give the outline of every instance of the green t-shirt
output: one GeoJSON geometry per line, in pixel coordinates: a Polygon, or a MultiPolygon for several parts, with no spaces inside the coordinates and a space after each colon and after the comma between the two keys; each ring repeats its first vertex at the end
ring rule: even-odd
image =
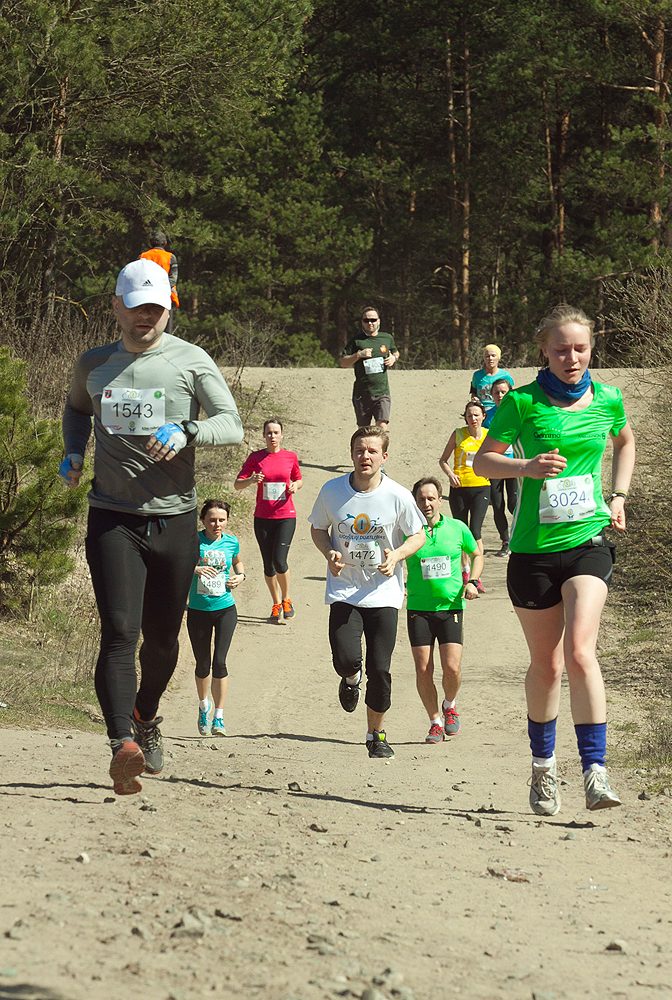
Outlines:
{"type": "Polygon", "coordinates": [[[369,348],[373,351],[371,359],[364,359],[356,362],[354,366],[355,376],[354,395],[364,393],[375,399],[390,394],[387,369],[382,366],[382,361],[398,350],[391,335],[384,333],[379,333],[374,337],[363,334],[349,340],[344,351],[344,356],[354,355],[357,351],[369,348]]]}
{"type": "Polygon", "coordinates": [[[461,557],[463,552],[470,555],[477,550],[477,543],[469,528],[462,521],[441,517],[433,529],[425,525],[426,542],[418,552],[407,558],[407,608],[412,611],[451,611],[464,609],[461,557]]]}
{"type": "Polygon", "coordinates": [[[521,478],[510,545],[511,552],[528,553],[563,551],[580,545],[599,533],[610,522],[610,512],[602,496],[601,465],[608,434],[617,435],[627,422],[620,389],[593,381],[594,398],[586,409],[574,412],[552,405],[536,381],[508,393],[504,398],[489,428],[489,438],[513,445],[515,458],[529,459],[555,448],[567,459],[567,465],[561,476],[542,480],[521,478]]]}

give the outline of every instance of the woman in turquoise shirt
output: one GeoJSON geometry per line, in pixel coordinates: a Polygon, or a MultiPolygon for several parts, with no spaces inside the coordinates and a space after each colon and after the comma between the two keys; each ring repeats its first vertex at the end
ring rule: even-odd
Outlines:
{"type": "Polygon", "coordinates": [[[188,600],[187,629],[196,661],[195,676],[199,699],[198,730],[201,735],[226,736],[223,714],[224,705],[228,688],[228,673],[226,660],[237,621],[237,612],[232,591],[246,579],[237,537],[227,532],[230,505],[222,500],[210,499],[205,501],[199,515],[205,529],[199,533],[199,560],[195,569],[188,600]],[[214,703],[214,715],[210,724],[209,716],[214,703]]]}

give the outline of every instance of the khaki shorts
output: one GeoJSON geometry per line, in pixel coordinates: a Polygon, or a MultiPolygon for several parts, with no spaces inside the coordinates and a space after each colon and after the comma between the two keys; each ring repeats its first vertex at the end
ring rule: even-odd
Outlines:
{"type": "Polygon", "coordinates": [[[391,399],[389,395],[385,395],[374,399],[367,394],[355,396],[354,392],[352,400],[358,427],[362,427],[369,426],[370,423],[379,421],[389,423],[391,410],[391,399]]]}

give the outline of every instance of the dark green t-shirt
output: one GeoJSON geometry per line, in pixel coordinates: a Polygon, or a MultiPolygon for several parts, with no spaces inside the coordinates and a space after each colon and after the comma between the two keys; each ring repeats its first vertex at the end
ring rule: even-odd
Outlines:
{"type": "Polygon", "coordinates": [[[390,394],[387,370],[382,364],[383,360],[397,351],[393,336],[385,333],[378,333],[375,337],[362,334],[349,340],[344,351],[344,356],[349,356],[368,348],[372,350],[372,358],[358,361],[354,365],[355,379],[354,393],[356,397],[364,393],[374,399],[390,394]]]}

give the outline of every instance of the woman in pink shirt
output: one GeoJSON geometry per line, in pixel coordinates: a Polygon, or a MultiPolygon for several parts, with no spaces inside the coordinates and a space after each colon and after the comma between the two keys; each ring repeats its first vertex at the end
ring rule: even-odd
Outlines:
{"type": "Polygon", "coordinates": [[[254,483],[257,488],[254,521],[254,531],[262,556],[265,580],[273,601],[269,622],[276,624],[294,617],[295,610],[289,595],[288,551],[295,531],[296,515],[293,496],[303,485],[297,454],[282,448],[283,426],[279,419],[272,417],[265,421],[263,428],[266,447],[250,454],[244,463],[234,483],[235,489],[241,490],[254,483]]]}

